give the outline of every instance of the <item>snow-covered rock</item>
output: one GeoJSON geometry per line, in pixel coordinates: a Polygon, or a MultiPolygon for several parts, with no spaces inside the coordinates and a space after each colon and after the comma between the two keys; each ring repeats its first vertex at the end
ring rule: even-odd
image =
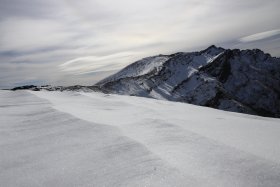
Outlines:
{"type": "Polygon", "coordinates": [[[93,92],[93,91],[97,92],[101,92],[100,88],[97,86],[84,86],[80,85],[68,86],[56,86],[46,85],[40,86],[30,85],[26,85],[24,86],[14,87],[11,91],[25,90],[38,91],[70,91],[93,92]]]}
{"type": "Polygon", "coordinates": [[[170,55],[162,55],[146,58],[130,65],[119,72],[97,83],[101,90],[112,93],[127,95],[131,95],[183,102],[230,111],[274,117],[280,117],[280,59],[272,57],[258,49],[249,50],[225,49],[211,45],[210,47],[200,52],[182,53],[178,53],[170,55]]]}

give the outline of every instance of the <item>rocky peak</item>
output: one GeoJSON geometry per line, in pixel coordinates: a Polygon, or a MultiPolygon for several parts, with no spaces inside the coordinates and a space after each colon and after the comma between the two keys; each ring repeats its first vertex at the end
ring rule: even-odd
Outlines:
{"type": "Polygon", "coordinates": [[[190,53],[177,53],[172,55],[160,56],[165,58],[159,60],[159,56],[151,57],[139,61],[122,70],[118,73],[109,77],[99,85],[101,90],[111,93],[131,95],[184,102],[225,110],[260,115],[265,116],[280,117],[280,58],[274,58],[258,49],[249,50],[229,49],[224,49],[213,45],[202,51],[190,53]]]}

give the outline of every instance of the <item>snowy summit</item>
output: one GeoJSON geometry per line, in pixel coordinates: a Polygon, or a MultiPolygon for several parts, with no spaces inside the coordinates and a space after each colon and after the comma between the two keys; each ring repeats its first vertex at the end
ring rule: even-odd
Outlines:
{"type": "Polygon", "coordinates": [[[229,49],[224,49],[213,45],[203,51],[187,53],[178,53],[170,55],[162,55],[145,58],[128,66],[119,72],[101,81],[97,85],[104,91],[111,93],[140,96],[166,100],[183,102],[230,111],[274,117],[280,117],[280,59],[271,56],[258,49],[249,50],[229,49]]]}

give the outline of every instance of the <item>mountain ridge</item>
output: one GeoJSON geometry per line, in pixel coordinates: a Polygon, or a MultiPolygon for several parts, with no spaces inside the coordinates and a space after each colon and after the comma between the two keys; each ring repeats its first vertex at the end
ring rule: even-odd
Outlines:
{"type": "Polygon", "coordinates": [[[185,53],[181,52],[170,55],[159,55],[142,59],[126,67],[117,73],[102,80],[96,84],[100,89],[110,93],[148,97],[167,100],[183,102],[225,110],[229,111],[273,117],[280,117],[280,59],[263,52],[259,49],[246,50],[234,49],[226,49],[213,45],[202,51],[185,53]]]}

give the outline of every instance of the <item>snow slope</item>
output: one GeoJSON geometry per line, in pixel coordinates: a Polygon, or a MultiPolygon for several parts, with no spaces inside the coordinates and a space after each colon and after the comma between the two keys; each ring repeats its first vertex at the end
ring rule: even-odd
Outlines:
{"type": "Polygon", "coordinates": [[[280,142],[280,119],[266,118],[228,112],[186,104],[143,98],[95,93],[60,92],[0,91],[0,186],[160,186],[276,186],[280,186],[280,142]]]}

